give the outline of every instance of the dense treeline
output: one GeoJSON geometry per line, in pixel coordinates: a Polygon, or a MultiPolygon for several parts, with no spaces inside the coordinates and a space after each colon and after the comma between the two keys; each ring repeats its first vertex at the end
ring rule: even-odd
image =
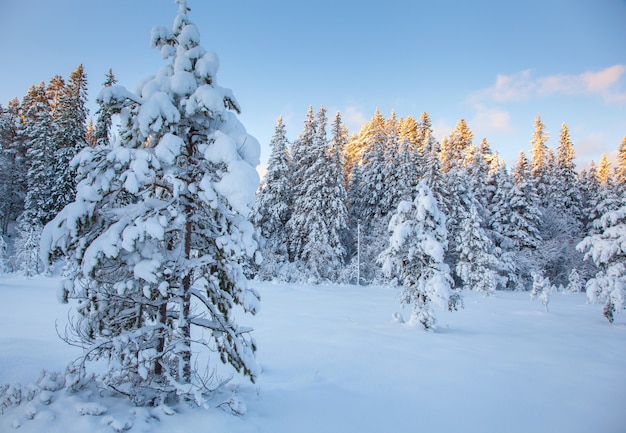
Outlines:
{"type": "MultiPolygon", "coordinates": [[[[548,132],[538,116],[531,137],[530,159],[523,150],[514,166],[508,168],[483,138],[477,145],[464,119],[440,142],[434,138],[429,116],[397,118],[393,112],[387,119],[378,110],[359,132],[350,136],[338,112],[330,123],[323,107],[315,114],[310,107],[300,136],[291,144],[281,118],[276,124],[266,176],[258,194],[251,217],[259,232],[265,261],[249,270],[259,278],[289,281],[377,282],[400,277],[383,272],[385,256],[393,231],[389,224],[402,201],[414,201],[420,181],[427,186],[445,220],[445,259],[455,289],[496,290],[529,290],[544,277],[551,287],[579,290],[598,273],[601,253],[594,256],[592,242],[581,243],[586,237],[603,235],[602,224],[616,224],[606,215],[623,207],[626,181],[626,137],[619,147],[617,168],[612,169],[605,155],[588,169],[578,172],[568,126],[563,123],[555,149],[547,146],[548,132]]],[[[100,101],[95,124],[87,120],[86,76],[81,64],[66,80],[61,75],[31,87],[21,101],[16,98],[0,109],[0,230],[0,263],[3,271],[20,271],[29,276],[43,270],[38,251],[41,229],[74,197],[76,181],[71,159],[85,146],[107,145],[111,139],[112,116],[116,113],[112,104],[100,101]]],[[[102,86],[108,88],[117,82],[110,70],[102,86]]]]}
{"type": "MultiPolygon", "coordinates": [[[[540,117],[536,119],[531,138],[530,159],[522,150],[514,167],[508,168],[484,138],[477,145],[468,124],[461,118],[454,130],[440,142],[435,140],[429,115],[423,112],[418,122],[413,116],[398,119],[393,112],[387,119],[377,110],[371,120],[356,134],[349,136],[338,112],[327,137],[326,111],[323,106],[316,115],[310,107],[302,132],[293,143],[289,143],[282,119],[278,119],[271,145],[271,154],[265,179],[258,193],[252,217],[262,237],[264,261],[258,268],[258,276],[265,279],[348,282],[374,282],[394,278],[402,285],[406,278],[383,269],[391,254],[398,236],[420,236],[415,233],[397,234],[398,217],[407,231],[407,205],[426,193],[418,185],[426,186],[445,222],[444,259],[452,279],[451,289],[474,289],[489,293],[495,290],[529,290],[542,286],[581,291],[585,281],[596,278],[603,265],[587,237],[603,235],[602,224],[620,225],[624,218],[606,216],[623,207],[626,187],[626,136],[620,145],[617,166],[613,171],[604,154],[598,164],[579,172],[576,167],[573,144],[566,124],[562,125],[556,148],[547,147],[548,135],[540,117]],[[594,260],[585,260],[585,253],[594,260]]],[[[417,246],[407,249],[403,267],[413,260],[417,246]]],[[[617,249],[615,260],[624,262],[624,253],[617,249]]],[[[410,226],[419,225],[414,218],[410,226]]]]}

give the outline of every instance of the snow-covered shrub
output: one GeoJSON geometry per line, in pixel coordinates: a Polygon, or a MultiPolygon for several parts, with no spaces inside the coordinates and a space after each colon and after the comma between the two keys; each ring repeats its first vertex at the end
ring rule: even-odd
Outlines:
{"type": "Polygon", "coordinates": [[[2,274],[10,272],[9,261],[8,251],[8,247],[4,239],[4,236],[0,235],[0,274],[2,274]]]}
{"type": "Polygon", "coordinates": [[[614,210],[610,208],[606,211],[592,223],[593,233],[588,236],[577,245],[578,250],[585,252],[585,259],[591,258],[599,270],[597,274],[587,282],[586,287],[587,296],[590,302],[595,303],[604,302],[603,314],[611,324],[614,320],[614,314],[623,311],[626,307],[626,204],[614,210]]]}
{"type": "Polygon", "coordinates": [[[391,219],[389,226],[390,237],[389,246],[380,256],[383,272],[389,278],[397,278],[398,283],[402,285],[401,304],[413,306],[409,324],[420,324],[426,329],[435,329],[436,319],[431,303],[443,309],[455,309],[460,300],[452,291],[453,284],[448,265],[443,262],[447,245],[447,234],[444,215],[439,212],[436,202],[427,186],[421,181],[417,189],[417,195],[413,202],[401,201],[391,219]]]}
{"type": "Polygon", "coordinates": [[[550,283],[549,278],[543,276],[542,272],[535,272],[532,274],[533,278],[533,284],[530,296],[533,301],[538,298],[544,307],[547,312],[550,298],[550,295],[554,290],[553,286],[550,283]]]}
{"type": "Polygon", "coordinates": [[[39,255],[39,248],[42,228],[37,225],[28,225],[22,224],[18,232],[18,237],[15,243],[16,263],[21,273],[28,277],[41,273],[43,269],[43,264],[39,255]]]}

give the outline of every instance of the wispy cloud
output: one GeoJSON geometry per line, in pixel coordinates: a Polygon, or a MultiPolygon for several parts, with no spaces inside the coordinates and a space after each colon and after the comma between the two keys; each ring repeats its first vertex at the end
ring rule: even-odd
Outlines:
{"type": "Polygon", "coordinates": [[[511,116],[509,112],[500,108],[488,107],[483,104],[475,104],[474,108],[476,112],[472,119],[469,120],[469,124],[479,133],[486,134],[493,131],[508,132],[514,132],[515,130],[511,123],[511,116]]]}
{"type": "Polygon", "coordinates": [[[350,132],[358,132],[363,125],[367,123],[369,119],[366,115],[361,108],[354,105],[349,105],[344,107],[344,109],[340,110],[342,116],[342,120],[348,128],[350,132]]]}
{"type": "Polygon", "coordinates": [[[593,95],[602,97],[605,102],[616,102],[621,103],[626,102],[626,65],[615,65],[600,71],[591,71],[576,75],[572,74],[558,74],[539,77],[535,77],[532,70],[525,70],[509,75],[498,75],[493,86],[471,94],[470,101],[476,103],[483,101],[502,102],[521,101],[553,95],[593,95]]]}

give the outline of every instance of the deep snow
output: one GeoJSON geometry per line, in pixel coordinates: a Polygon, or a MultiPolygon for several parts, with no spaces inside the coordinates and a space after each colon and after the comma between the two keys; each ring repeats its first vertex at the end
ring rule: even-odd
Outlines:
{"type": "MultiPolygon", "coordinates": [[[[167,415],[160,411],[132,407],[119,398],[67,394],[64,390],[53,391],[0,414],[0,432],[109,432],[130,427],[131,432],[265,432],[269,433],[340,432],[377,433],[407,431],[468,433],[509,432],[623,433],[626,429],[626,315],[620,314],[612,326],[602,317],[600,305],[588,305],[584,294],[552,294],[549,313],[526,293],[499,293],[487,299],[476,293],[465,293],[465,309],[453,313],[437,311],[437,332],[429,332],[392,321],[392,314],[401,311],[396,287],[316,286],[256,283],[262,297],[260,314],[238,318],[241,325],[253,325],[259,348],[258,359],[264,369],[256,385],[236,377],[209,409],[176,408],[179,414],[167,415]],[[228,400],[232,391],[245,401],[247,414],[237,417],[216,406],[228,400]]],[[[64,327],[69,306],[56,303],[56,278],[0,276],[0,383],[34,383],[42,370],[59,371],[79,352],[56,337],[55,322],[64,327]]],[[[408,318],[410,309],[401,312],[408,318]]]]}

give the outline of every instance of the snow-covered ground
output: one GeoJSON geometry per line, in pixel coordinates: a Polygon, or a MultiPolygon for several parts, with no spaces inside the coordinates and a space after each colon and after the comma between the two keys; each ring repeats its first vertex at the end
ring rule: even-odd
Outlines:
{"type": "MultiPolygon", "coordinates": [[[[200,409],[177,409],[181,413],[166,415],[161,411],[131,407],[125,400],[93,395],[73,395],[63,391],[48,391],[0,414],[0,432],[110,432],[127,428],[133,432],[265,432],[269,433],[342,432],[376,433],[409,431],[471,433],[512,432],[623,433],[626,429],[626,315],[620,314],[612,326],[602,317],[600,305],[587,305],[584,294],[553,294],[549,313],[526,293],[498,293],[489,299],[473,293],[465,294],[465,309],[453,313],[437,311],[438,329],[434,333],[394,322],[391,315],[400,310],[396,289],[382,287],[277,285],[256,284],[263,298],[259,316],[239,318],[241,325],[254,325],[263,372],[256,384],[235,378],[228,387],[246,402],[247,413],[238,417],[220,408],[200,409]]],[[[1,276],[0,289],[0,383],[34,383],[42,370],[59,371],[79,352],[56,337],[55,321],[63,328],[69,306],[56,303],[56,278],[1,276]]],[[[214,407],[229,398],[219,395],[214,407]]]]}

